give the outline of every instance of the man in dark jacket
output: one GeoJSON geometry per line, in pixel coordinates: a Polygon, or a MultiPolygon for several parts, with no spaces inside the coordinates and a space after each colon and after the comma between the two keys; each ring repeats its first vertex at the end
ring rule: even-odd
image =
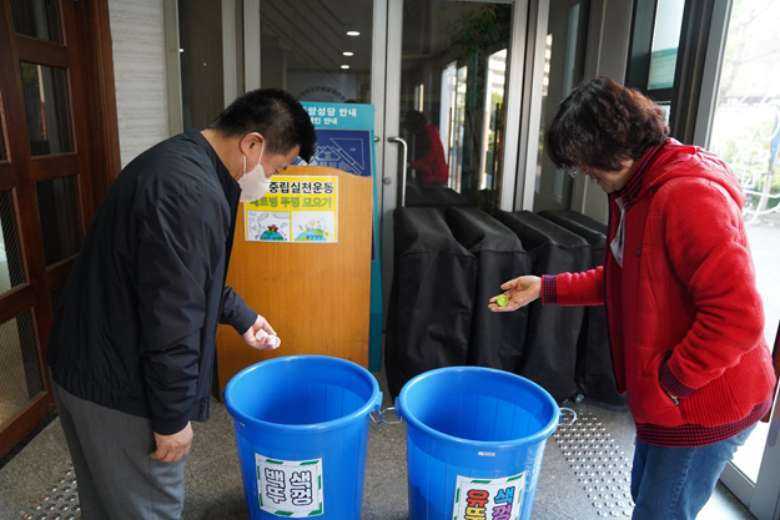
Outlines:
{"type": "Polygon", "coordinates": [[[271,176],[285,168],[297,155],[309,160],[316,136],[306,111],[287,93],[274,90],[259,90],[245,94],[230,105],[209,129],[184,133],[152,147],[125,167],[96,215],[58,307],[49,345],[49,360],[55,385],[54,391],[76,472],[82,509],[85,519],[180,518],[184,494],[184,464],[192,442],[191,420],[205,421],[209,414],[209,398],[214,381],[216,328],[219,322],[232,325],[250,347],[261,350],[278,347],[279,340],[270,324],[245,304],[225,283],[239,201],[260,199],[271,176]]]}
{"type": "Polygon", "coordinates": [[[613,362],[619,390],[625,392],[637,431],[631,483],[635,520],[677,519],[693,520],[709,498],[725,465],[772,405],[776,377],[763,335],[764,317],[741,213],[743,201],[738,182],[726,164],[709,152],[668,139],[668,128],[660,108],[640,93],[600,77],[579,87],[563,102],[547,134],[547,149],[555,165],[574,169],[591,178],[609,195],[608,249],[603,266],[584,272],[541,277],[523,276],[503,285],[510,303],[500,308],[496,299],[490,304],[493,311],[512,311],[535,300],[566,306],[606,305],[613,362]]]}

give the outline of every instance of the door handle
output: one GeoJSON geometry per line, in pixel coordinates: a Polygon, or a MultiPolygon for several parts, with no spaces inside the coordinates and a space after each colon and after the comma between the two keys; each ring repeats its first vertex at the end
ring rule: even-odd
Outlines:
{"type": "Polygon", "coordinates": [[[389,137],[388,140],[390,142],[396,143],[401,145],[402,149],[402,170],[401,191],[401,195],[400,208],[405,206],[406,189],[407,177],[407,170],[408,148],[407,142],[401,137],[389,137]]]}

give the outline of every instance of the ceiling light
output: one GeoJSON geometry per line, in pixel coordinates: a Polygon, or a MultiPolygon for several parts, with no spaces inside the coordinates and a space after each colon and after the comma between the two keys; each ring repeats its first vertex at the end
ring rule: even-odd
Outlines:
{"type": "Polygon", "coordinates": [[[350,69],[350,66],[347,64],[342,64],[341,67],[342,70],[346,70],[350,69]]]}
{"type": "Polygon", "coordinates": [[[346,35],[352,37],[356,37],[360,36],[361,33],[359,31],[355,30],[350,30],[346,32],[346,35]]]}
{"type": "Polygon", "coordinates": [[[352,57],[356,54],[352,51],[345,51],[341,53],[343,54],[342,55],[346,57],[352,57]]]}

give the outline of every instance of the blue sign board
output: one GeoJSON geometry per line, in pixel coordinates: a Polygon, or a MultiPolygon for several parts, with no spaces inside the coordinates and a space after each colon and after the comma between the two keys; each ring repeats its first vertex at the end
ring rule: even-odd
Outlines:
{"type": "Polygon", "coordinates": [[[309,114],[313,124],[316,129],[361,130],[374,131],[374,111],[372,105],[360,104],[327,103],[321,102],[302,102],[303,107],[309,114]]]}
{"type": "Polygon", "coordinates": [[[317,141],[314,156],[308,164],[312,165],[332,167],[359,176],[372,176],[371,137],[371,132],[362,130],[346,130],[316,129],[317,141]]]}

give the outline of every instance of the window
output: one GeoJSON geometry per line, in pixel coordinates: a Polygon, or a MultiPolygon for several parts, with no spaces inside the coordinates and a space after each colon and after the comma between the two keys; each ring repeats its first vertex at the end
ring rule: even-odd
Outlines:
{"type": "Polygon", "coordinates": [[[480,165],[480,181],[479,190],[491,189],[495,186],[496,176],[501,170],[502,148],[501,135],[507,65],[508,49],[503,49],[492,54],[488,58],[487,72],[485,80],[485,101],[483,115],[483,129],[480,165]]]}
{"type": "Polygon", "coordinates": [[[14,29],[18,34],[35,38],[62,43],[62,35],[60,25],[60,18],[58,6],[58,0],[12,0],[11,5],[14,29]]]}
{"type": "Polygon", "coordinates": [[[647,89],[649,91],[672,88],[674,84],[675,71],[685,3],[684,0],[658,0],[651,50],[647,89]]]}
{"type": "Polygon", "coordinates": [[[504,107],[511,35],[512,7],[508,2],[489,1],[422,0],[403,3],[400,105],[401,136],[409,143],[409,162],[405,202],[408,206],[471,204],[486,208],[495,207],[500,197],[502,165],[501,150],[504,132],[504,107]]]}
{"type": "Polygon", "coordinates": [[[452,139],[452,125],[454,113],[455,99],[455,92],[457,64],[455,61],[447,65],[442,72],[441,77],[440,112],[439,116],[440,126],[440,134],[442,141],[445,156],[448,160],[448,164],[452,164],[450,154],[452,139]]]}
{"type": "Polygon", "coordinates": [[[284,88],[302,101],[347,102],[370,103],[373,19],[373,2],[362,0],[262,0],[260,4],[261,38],[261,83],[263,88],[284,88]]]}
{"type": "Polygon", "coordinates": [[[26,277],[22,254],[22,248],[17,226],[16,213],[12,191],[0,192],[0,295],[26,282],[26,277]]]}
{"type": "Polygon", "coordinates": [[[37,182],[38,204],[42,229],[42,238],[47,266],[67,259],[77,254],[80,249],[82,236],[79,203],[78,176],[72,176],[37,182]]]}
{"type": "Polygon", "coordinates": [[[0,93],[0,162],[8,161],[9,157],[7,151],[7,140],[6,127],[4,107],[4,101],[1,91],[0,93]]]}
{"type": "Polygon", "coordinates": [[[31,310],[27,310],[10,320],[0,324],[0,425],[6,425],[34,399],[38,394],[44,390],[37,356],[35,328],[31,310]]]}
{"type": "Polygon", "coordinates": [[[625,84],[642,91],[659,103],[670,103],[674,94],[676,68],[684,13],[686,4],[685,0],[637,0],[634,9],[630,57],[625,84]]]}
{"type": "Polygon", "coordinates": [[[414,104],[417,111],[423,112],[425,109],[424,83],[420,83],[415,89],[414,95],[415,97],[414,104]]]}
{"type": "MultiPolygon", "coordinates": [[[[755,270],[757,288],[763,303],[766,344],[771,349],[774,343],[780,321],[780,298],[778,294],[780,257],[780,40],[777,36],[777,21],[780,17],[780,0],[762,2],[734,1],[729,16],[719,82],[717,86],[711,130],[707,146],[728,164],[740,182],[745,201],[743,216],[755,270]]],[[[763,468],[777,468],[780,457],[780,447],[770,440],[770,424],[759,422],[745,444],[738,449],[723,475],[723,480],[758,518],[771,517],[771,511],[760,510],[762,496],[778,497],[779,488],[777,478],[763,468]],[[749,486],[734,485],[747,479],[749,486]]],[[[775,500],[767,501],[774,508],[775,500]]],[[[775,418],[779,408],[775,404],[775,418]]]]}
{"type": "Polygon", "coordinates": [[[222,30],[222,11],[217,3],[207,0],[178,1],[179,39],[180,48],[182,123],[184,129],[200,129],[206,127],[217,117],[224,107],[223,37],[222,30]]]}
{"type": "Polygon", "coordinates": [[[587,1],[571,2],[567,0],[552,0],[550,7],[544,53],[544,74],[542,80],[542,101],[539,138],[537,162],[535,166],[534,211],[550,209],[569,209],[572,189],[572,180],[555,166],[547,155],[544,146],[545,133],[557,111],[560,104],[582,79],[583,75],[589,5],[587,1]]]}
{"type": "Polygon", "coordinates": [[[67,71],[64,69],[30,63],[22,62],[21,67],[21,74],[28,131],[32,155],[44,155],[70,152],[74,150],[71,128],[71,123],[67,71]]]}

